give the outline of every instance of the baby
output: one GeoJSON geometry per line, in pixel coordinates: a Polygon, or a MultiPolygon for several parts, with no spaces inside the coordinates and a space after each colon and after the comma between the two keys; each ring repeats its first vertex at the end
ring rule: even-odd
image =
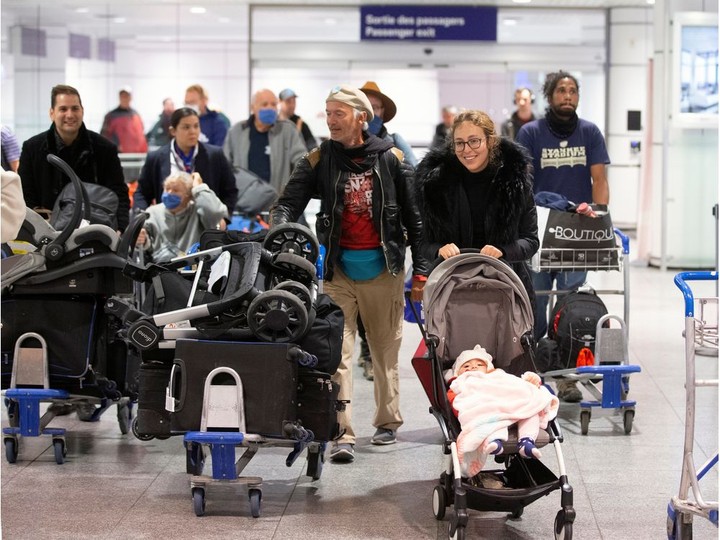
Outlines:
{"type": "Polygon", "coordinates": [[[540,377],[532,372],[526,372],[520,377],[509,374],[501,369],[495,369],[492,363],[492,356],[479,344],[471,350],[462,351],[455,362],[448,397],[459,419],[462,430],[457,440],[458,455],[463,473],[470,477],[480,472],[488,455],[502,453],[504,443],[508,438],[508,426],[518,423],[518,453],[525,458],[540,458],[541,454],[534,443],[541,428],[546,428],[549,421],[557,415],[559,400],[542,385],[540,377]]]}

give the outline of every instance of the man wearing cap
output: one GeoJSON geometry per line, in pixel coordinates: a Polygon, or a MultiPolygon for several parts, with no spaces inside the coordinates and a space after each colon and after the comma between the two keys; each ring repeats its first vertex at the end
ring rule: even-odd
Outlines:
{"type": "MultiPolygon", "coordinates": [[[[414,197],[412,168],[402,161],[401,153],[388,141],[378,138],[367,131],[368,121],[372,121],[374,114],[368,97],[360,89],[346,85],[333,87],[326,100],[326,112],[330,138],[299,160],[278,202],[271,211],[271,226],[299,219],[311,198],[320,198],[321,204],[316,224],[318,238],[325,248],[325,291],[343,309],[345,324],[341,363],[332,380],[340,386],[339,399],[350,401],[352,394],[352,361],[358,314],[362,316],[374,361],[375,413],[373,424],[376,428],[371,444],[382,445],[396,443],[396,432],[403,422],[399,408],[398,356],[401,342],[404,305],[404,265],[407,239],[411,248],[414,273],[411,292],[413,300],[420,300],[429,265],[420,252],[423,239],[421,216],[414,197]]],[[[336,462],[353,462],[356,434],[351,424],[352,403],[348,403],[345,411],[338,415],[342,436],[333,443],[329,458],[336,462]]]]}
{"type": "Polygon", "coordinates": [[[404,160],[415,168],[418,162],[411,147],[399,133],[389,133],[385,125],[395,117],[397,108],[393,100],[381,92],[377,84],[373,81],[368,81],[359,89],[366,94],[373,108],[374,115],[372,121],[370,121],[368,131],[382,139],[392,142],[394,146],[403,152],[404,160]]]}
{"type": "MultiPolygon", "coordinates": [[[[235,124],[227,134],[223,149],[236,174],[249,171],[271,185],[279,193],[289,178],[294,165],[307,151],[299,133],[291,122],[278,119],[278,99],[270,89],[261,89],[252,96],[251,115],[247,120],[235,124]]],[[[270,208],[262,208],[264,212],[270,208]]],[[[238,186],[242,191],[242,186],[238,186]]]]}
{"type": "Polygon", "coordinates": [[[288,120],[294,124],[301,135],[308,151],[318,146],[317,142],[308,125],[295,112],[297,95],[292,89],[286,88],[280,92],[279,96],[280,102],[280,110],[279,117],[284,120],[288,120]]]}
{"type": "Polygon", "coordinates": [[[148,148],[147,141],[144,134],[144,126],[140,116],[130,105],[132,98],[132,91],[130,87],[126,86],[119,90],[119,106],[105,115],[100,134],[112,142],[117,146],[120,153],[146,153],[148,148]]]}

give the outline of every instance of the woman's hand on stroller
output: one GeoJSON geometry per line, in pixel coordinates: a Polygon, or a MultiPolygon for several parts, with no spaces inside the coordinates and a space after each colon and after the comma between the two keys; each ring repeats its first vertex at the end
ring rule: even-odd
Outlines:
{"type": "Polygon", "coordinates": [[[453,243],[449,243],[441,247],[438,251],[438,256],[444,259],[448,259],[449,258],[460,254],[460,250],[457,245],[453,243]]]}
{"type": "Polygon", "coordinates": [[[494,246],[490,245],[486,245],[480,250],[480,254],[495,258],[500,258],[503,256],[503,252],[499,249],[494,246]]]}

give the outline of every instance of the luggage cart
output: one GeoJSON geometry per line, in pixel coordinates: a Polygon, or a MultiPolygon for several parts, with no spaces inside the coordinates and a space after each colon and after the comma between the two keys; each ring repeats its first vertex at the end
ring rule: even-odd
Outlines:
{"type": "Polygon", "coordinates": [[[686,377],[685,383],[686,399],[685,433],[680,487],[678,494],[672,497],[667,509],[667,532],[669,540],[687,540],[692,538],[692,528],[694,516],[704,517],[718,527],[718,501],[705,500],[702,494],[699,482],[718,462],[718,452],[697,470],[695,465],[694,450],[696,387],[718,387],[718,379],[708,380],[696,378],[695,359],[698,350],[711,348],[718,352],[718,298],[696,298],[687,282],[701,280],[718,281],[718,272],[698,272],[681,272],[675,276],[674,282],[684,295],[685,325],[684,329],[686,377]]]}
{"type": "MultiPolygon", "coordinates": [[[[618,228],[614,228],[616,247],[574,249],[550,247],[542,247],[532,259],[532,269],[537,272],[564,271],[615,271],[622,272],[623,287],[619,289],[592,289],[598,295],[623,295],[623,318],[608,314],[597,322],[594,365],[544,372],[542,377],[553,377],[562,376],[580,382],[595,399],[581,401],[580,422],[581,434],[587,435],[593,408],[621,409],[623,417],[623,429],[626,435],[632,431],[636,401],[627,400],[630,374],[642,371],[639,365],[629,365],[628,342],[629,304],[629,265],[627,259],[629,255],[629,237],[618,228]]],[[[552,298],[571,291],[541,290],[535,293],[552,298]]],[[[554,301],[548,301],[548,317],[552,310],[554,301]]]]}
{"type": "Polygon", "coordinates": [[[289,467],[304,448],[308,446],[308,474],[319,478],[325,447],[324,443],[313,442],[313,433],[293,424],[287,423],[285,428],[291,440],[272,438],[246,432],[245,411],[242,380],[236,371],[227,367],[219,367],[212,370],[205,380],[200,431],[190,431],[185,434],[184,439],[189,465],[194,471],[190,484],[194,512],[199,518],[205,514],[206,489],[211,483],[247,484],[251,515],[256,518],[260,516],[262,495],[262,478],[255,476],[239,476],[261,446],[295,446],[285,462],[289,467]],[[213,476],[201,475],[204,464],[203,445],[210,446],[213,476]],[[236,462],[234,450],[238,447],[245,447],[245,451],[236,462]],[[232,377],[235,384],[216,384],[224,377],[232,377]]]}

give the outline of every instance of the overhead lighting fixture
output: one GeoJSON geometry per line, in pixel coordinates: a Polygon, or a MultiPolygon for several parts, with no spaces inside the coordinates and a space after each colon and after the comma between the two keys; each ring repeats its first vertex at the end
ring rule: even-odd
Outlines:
{"type": "Polygon", "coordinates": [[[89,12],[89,8],[87,7],[80,7],[75,10],[76,13],[87,13],[89,12]]]}
{"type": "Polygon", "coordinates": [[[230,23],[231,21],[232,20],[228,17],[221,17],[217,20],[221,23],[230,23]]]}
{"type": "Polygon", "coordinates": [[[199,6],[195,6],[190,8],[190,12],[194,14],[205,14],[206,12],[207,11],[205,7],[199,6]]]}
{"type": "Polygon", "coordinates": [[[332,17],[328,17],[324,19],[324,23],[327,25],[336,25],[337,23],[337,19],[332,17]]]}
{"type": "Polygon", "coordinates": [[[532,0],[513,0],[513,3],[520,4],[528,4],[532,2],[532,0]]]}
{"type": "Polygon", "coordinates": [[[513,26],[517,25],[517,20],[513,18],[507,18],[503,19],[503,24],[507,26],[513,26]]]}
{"type": "Polygon", "coordinates": [[[114,23],[121,24],[126,22],[126,18],[124,17],[115,17],[113,20],[114,23]]]}
{"type": "Polygon", "coordinates": [[[654,5],[655,4],[655,0],[646,0],[646,3],[650,5],[654,5]]]}

